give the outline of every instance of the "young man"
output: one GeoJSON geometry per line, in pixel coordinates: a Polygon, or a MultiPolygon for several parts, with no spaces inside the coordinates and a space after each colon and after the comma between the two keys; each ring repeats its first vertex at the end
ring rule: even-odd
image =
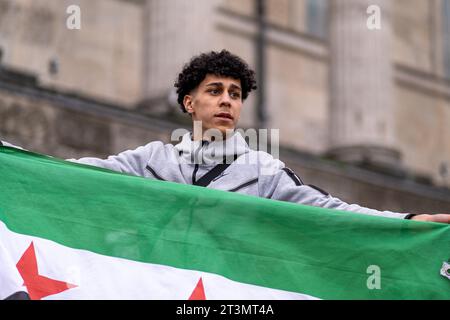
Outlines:
{"type": "Polygon", "coordinates": [[[179,144],[175,145],[156,142],[103,159],[91,158],[84,158],[72,161],[148,178],[195,185],[301,204],[395,218],[450,223],[450,215],[413,215],[368,209],[355,204],[348,204],[330,195],[316,187],[305,185],[299,177],[281,162],[265,152],[251,150],[242,136],[235,131],[240,115],[243,102],[252,90],[256,89],[255,74],[243,60],[227,51],[212,52],[195,57],[185,66],[176,83],[179,104],[183,112],[190,114],[194,125],[201,124],[201,129],[195,128],[192,133],[186,133],[179,144]]]}

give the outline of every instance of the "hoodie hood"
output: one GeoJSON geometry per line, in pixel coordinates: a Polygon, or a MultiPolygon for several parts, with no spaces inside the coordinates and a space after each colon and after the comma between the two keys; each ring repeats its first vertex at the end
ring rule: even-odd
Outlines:
{"type": "Polygon", "coordinates": [[[178,152],[180,157],[184,162],[194,164],[200,164],[213,165],[223,163],[224,158],[233,160],[234,156],[238,157],[249,152],[250,150],[248,145],[245,140],[239,132],[235,132],[232,136],[225,140],[213,141],[212,142],[204,140],[200,141],[192,141],[192,133],[188,133],[184,135],[181,142],[174,147],[178,152]]]}

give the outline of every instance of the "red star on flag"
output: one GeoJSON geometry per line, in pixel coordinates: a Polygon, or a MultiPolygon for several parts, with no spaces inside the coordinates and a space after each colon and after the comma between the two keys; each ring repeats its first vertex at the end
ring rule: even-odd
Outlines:
{"type": "Polygon", "coordinates": [[[33,241],[24,253],[17,264],[17,268],[24,281],[24,284],[27,288],[31,300],[39,300],[47,296],[56,294],[78,286],[72,284],[52,279],[39,275],[37,261],[33,241]]]}
{"type": "Polygon", "coordinates": [[[191,295],[189,298],[189,300],[206,300],[205,292],[204,291],[204,287],[202,282],[202,278],[200,278],[195,288],[191,294],[191,295]]]}

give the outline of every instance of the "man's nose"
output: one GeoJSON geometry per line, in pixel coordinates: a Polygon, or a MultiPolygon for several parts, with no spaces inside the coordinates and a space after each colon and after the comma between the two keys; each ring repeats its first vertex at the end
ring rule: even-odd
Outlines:
{"type": "Polygon", "coordinates": [[[220,102],[220,106],[221,105],[231,106],[231,102],[232,100],[229,93],[225,91],[221,96],[220,102]]]}

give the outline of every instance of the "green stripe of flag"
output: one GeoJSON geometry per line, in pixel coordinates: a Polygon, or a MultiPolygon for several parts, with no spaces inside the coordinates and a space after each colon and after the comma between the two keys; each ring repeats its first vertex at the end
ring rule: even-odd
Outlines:
{"type": "Polygon", "coordinates": [[[48,239],[72,248],[88,250],[100,254],[127,259],[219,274],[235,281],[283,290],[298,292],[326,299],[450,299],[450,281],[439,275],[440,266],[450,258],[450,225],[409,221],[363,215],[304,206],[186,185],[140,178],[68,162],[6,147],[0,147],[0,218],[12,231],[48,239]],[[381,273],[381,289],[370,290],[367,285],[370,274],[366,269],[372,265],[379,266],[381,273]]]}

